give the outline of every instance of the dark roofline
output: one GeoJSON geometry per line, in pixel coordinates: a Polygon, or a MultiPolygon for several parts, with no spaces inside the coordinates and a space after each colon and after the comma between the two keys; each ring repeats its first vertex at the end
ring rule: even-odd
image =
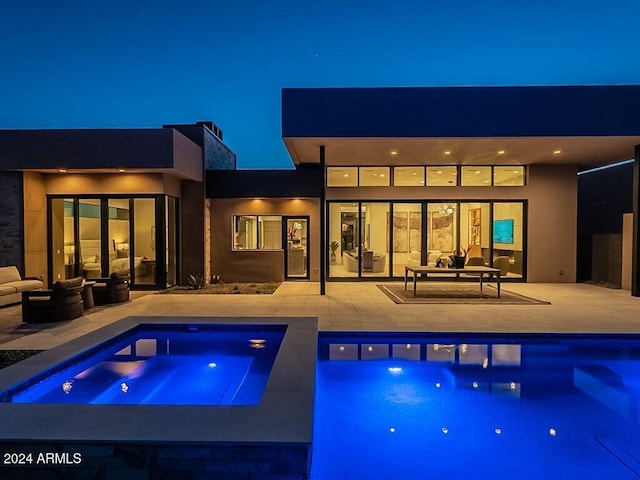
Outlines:
{"type": "Polygon", "coordinates": [[[62,129],[40,130],[0,130],[0,169],[5,170],[49,169],[66,168],[78,169],[127,168],[173,168],[173,140],[174,130],[169,128],[159,129],[62,129]]]}
{"type": "Polygon", "coordinates": [[[291,170],[206,170],[206,198],[319,198],[323,187],[322,172],[320,167],[291,170]]]}
{"type": "Polygon", "coordinates": [[[534,86],[512,87],[428,87],[364,88],[282,88],[282,138],[307,137],[433,137],[519,137],[542,136],[640,136],[640,85],[620,85],[616,86],[534,86]]]}

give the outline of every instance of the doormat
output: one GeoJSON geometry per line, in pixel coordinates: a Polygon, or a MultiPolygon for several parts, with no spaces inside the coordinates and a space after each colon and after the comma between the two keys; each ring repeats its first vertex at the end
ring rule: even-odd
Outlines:
{"type": "Polygon", "coordinates": [[[465,285],[448,285],[419,285],[414,298],[412,285],[408,285],[407,291],[402,285],[377,285],[378,288],[397,304],[481,304],[514,305],[550,304],[551,303],[511,292],[501,288],[501,297],[497,298],[496,288],[490,285],[485,285],[482,292],[477,284],[465,285]]]}

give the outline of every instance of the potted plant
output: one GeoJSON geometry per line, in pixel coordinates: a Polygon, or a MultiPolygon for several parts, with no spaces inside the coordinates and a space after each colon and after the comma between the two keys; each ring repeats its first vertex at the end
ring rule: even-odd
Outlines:
{"type": "Polygon", "coordinates": [[[339,247],[339,242],[338,242],[334,240],[330,242],[329,247],[331,251],[330,258],[330,262],[332,263],[336,263],[336,251],[339,247]]]}

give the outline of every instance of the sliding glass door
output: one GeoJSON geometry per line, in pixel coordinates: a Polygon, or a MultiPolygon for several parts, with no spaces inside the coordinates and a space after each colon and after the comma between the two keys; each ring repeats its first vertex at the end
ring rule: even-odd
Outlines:
{"type": "Polygon", "coordinates": [[[526,256],[525,243],[526,204],[522,201],[448,201],[401,202],[328,202],[328,218],[329,278],[403,277],[405,265],[447,265],[451,256],[458,252],[466,253],[466,262],[477,265],[486,265],[501,269],[503,278],[525,279],[526,256]]]}
{"type": "Polygon", "coordinates": [[[132,280],[135,285],[155,285],[156,281],[156,244],[155,231],[156,227],[155,218],[155,199],[149,198],[135,198],[133,201],[133,221],[134,229],[133,257],[137,265],[134,269],[134,274],[132,280]]]}
{"type": "Polygon", "coordinates": [[[57,198],[52,201],[51,206],[50,227],[51,235],[50,246],[52,265],[51,275],[54,281],[69,279],[76,276],[77,264],[76,260],[74,210],[76,209],[73,199],[65,198],[57,198]]]}
{"type": "Polygon", "coordinates": [[[163,288],[176,283],[178,272],[177,198],[158,196],[143,198],[105,196],[96,198],[64,197],[51,197],[49,203],[49,282],[80,276],[89,279],[103,278],[114,273],[129,275],[132,285],[153,288],[163,288]],[[155,268],[160,257],[162,269],[155,268]],[[159,235],[156,227],[161,228],[165,235],[159,235]]]}
{"type": "Polygon", "coordinates": [[[404,265],[412,265],[417,266],[421,265],[422,251],[422,203],[393,203],[392,233],[393,249],[393,276],[404,276],[404,265]]]}

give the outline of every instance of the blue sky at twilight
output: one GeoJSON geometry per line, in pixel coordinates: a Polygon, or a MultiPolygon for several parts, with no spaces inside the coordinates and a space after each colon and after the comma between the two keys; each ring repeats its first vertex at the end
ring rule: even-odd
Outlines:
{"type": "Polygon", "coordinates": [[[45,1],[11,2],[3,0],[0,17],[0,128],[154,128],[166,123],[190,123],[200,120],[213,120],[223,129],[225,142],[237,153],[240,168],[290,168],[291,162],[281,140],[280,103],[281,87],[605,84],[640,84],[640,37],[637,32],[640,4],[637,0],[478,1],[320,1],[153,1],[45,1]]]}

